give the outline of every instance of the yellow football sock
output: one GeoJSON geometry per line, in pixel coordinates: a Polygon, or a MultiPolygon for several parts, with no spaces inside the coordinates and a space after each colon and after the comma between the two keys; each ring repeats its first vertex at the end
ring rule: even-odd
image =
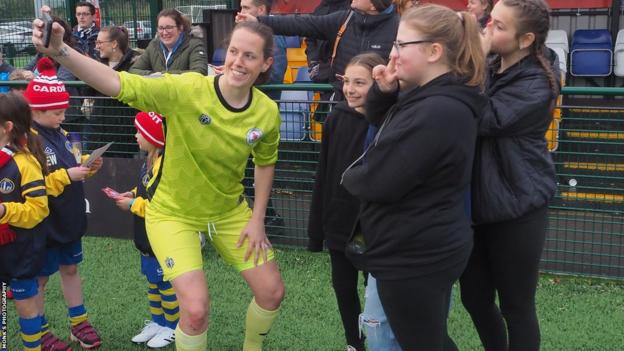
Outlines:
{"type": "Polygon", "coordinates": [[[243,351],[261,351],[263,342],[266,337],[279,313],[279,308],[273,311],[269,311],[262,308],[257,304],[254,297],[249,305],[246,318],[246,330],[243,351]]]}
{"type": "Polygon", "coordinates": [[[207,330],[202,333],[198,335],[192,336],[186,334],[181,330],[179,324],[175,330],[175,341],[176,351],[205,351],[207,348],[207,330]]]}

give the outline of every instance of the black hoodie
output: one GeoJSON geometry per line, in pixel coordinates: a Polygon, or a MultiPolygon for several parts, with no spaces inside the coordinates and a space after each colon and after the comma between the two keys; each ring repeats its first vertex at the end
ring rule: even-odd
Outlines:
{"type": "Polygon", "coordinates": [[[361,210],[354,234],[362,231],[366,248],[362,255],[347,254],[360,269],[370,272],[378,279],[401,279],[423,275],[446,269],[466,261],[472,247],[472,228],[464,207],[464,195],[470,181],[477,130],[477,119],[485,101],[477,87],[468,87],[452,74],[447,73],[418,88],[413,88],[400,95],[382,94],[375,84],[369,93],[366,110],[368,115],[378,118],[380,111],[392,104],[375,139],[366,153],[364,160],[344,173],[343,184],[347,190],[362,201],[361,210]]]}
{"type": "Polygon", "coordinates": [[[341,176],[345,169],[361,155],[368,127],[368,123],[363,115],[348,106],[346,102],[341,102],[335,106],[325,123],[323,127],[323,135],[319,160],[310,210],[310,215],[308,223],[308,234],[309,238],[308,249],[312,251],[322,251],[324,239],[328,248],[333,250],[344,251],[345,245],[357,218],[359,207],[359,200],[348,193],[340,183],[341,176]]]}

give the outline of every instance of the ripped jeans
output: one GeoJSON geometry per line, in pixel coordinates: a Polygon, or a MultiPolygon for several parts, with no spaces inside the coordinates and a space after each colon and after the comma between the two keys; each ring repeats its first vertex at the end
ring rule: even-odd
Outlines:
{"type": "MultiPolygon", "coordinates": [[[[368,274],[367,284],[365,292],[365,305],[363,313],[360,316],[360,330],[365,332],[367,339],[368,351],[402,351],[401,347],[396,339],[394,334],[387,319],[377,291],[377,283],[375,278],[370,274],[368,274]]],[[[449,301],[449,312],[452,305],[452,297],[449,301]]]]}
{"type": "Polygon", "coordinates": [[[394,335],[388,322],[377,291],[377,286],[376,279],[369,273],[365,294],[365,305],[363,313],[360,316],[360,331],[365,331],[369,351],[402,351],[394,335]]]}

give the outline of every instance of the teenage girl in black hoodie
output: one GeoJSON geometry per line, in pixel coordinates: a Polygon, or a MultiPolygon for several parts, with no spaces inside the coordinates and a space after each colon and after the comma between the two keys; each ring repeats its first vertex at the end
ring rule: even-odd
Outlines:
{"type": "Polygon", "coordinates": [[[542,0],[502,0],[495,5],[491,15],[492,20],[484,35],[484,48],[495,54],[495,59],[489,68],[486,92],[489,100],[479,122],[472,188],[473,220],[475,224],[474,248],[467,267],[461,278],[462,301],[475,325],[486,351],[539,351],[540,335],[535,305],[539,261],[546,236],[548,203],[556,189],[554,165],[544,136],[552,119],[552,110],[559,91],[559,84],[553,71],[549,52],[544,45],[549,28],[548,5],[542,0]],[[500,302],[500,310],[494,301],[497,295],[500,302]]]}
{"type": "Polygon", "coordinates": [[[485,64],[476,19],[466,12],[457,13],[440,5],[425,5],[409,10],[403,15],[388,66],[377,66],[373,73],[376,83],[369,93],[365,112],[373,122],[385,118],[373,142],[364,154],[365,162],[358,162],[345,172],[343,182],[346,189],[360,200],[362,204],[353,242],[364,243],[347,252],[358,267],[371,273],[377,280],[379,296],[390,325],[402,349],[413,351],[457,350],[453,342],[448,336],[446,323],[450,291],[453,283],[464,269],[472,248],[472,230],[464,209],[464,194],[470,181],[478,118],[483,102],[480,92],[483,81],[485,64]]]}
{"type": "Polygon", "coordinates": [[[354,196],[348,193],[340,183],[341,176],[345,169],[361,154],[368,127],[368,123],[363,114],[367,94],[373,83],[372,70],[377,65],[385,64],[384,58],[375,53],[367,53],[355,56],[348,64],[343,77],[343,90],[346,100],[337,104],[323,126],[323,139],[312,200],[308,227],[309,243],[308,248],[312,251],[321,251],[325,242],[330,254],[332,269],[332,284],[335,292],[347,342],[352,349],[363,350],[364,346],[358,326],[358,319],[361,309],[357,287],[358,271],[344,254],[345,245],[358,215],[359,201],[354,196]]]}

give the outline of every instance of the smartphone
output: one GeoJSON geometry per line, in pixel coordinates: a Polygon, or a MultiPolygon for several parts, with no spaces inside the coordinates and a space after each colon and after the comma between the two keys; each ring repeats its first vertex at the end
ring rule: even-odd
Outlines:
{"type": "Polygon", "coordinates": [[[41,19],[44,23],[43,33],[43,37],[44,47],[47,48],[49,47],[51,37],[52,33],[52,28],[53,20],[49,14],[47,13],[43,13],[41,19]]]}
{"type": "Polygon", "coordinates": [[[106,187],[101,189],[109,198],[116,200],[121,197],[121,194],[118,192],[109,187],[106,187]]]}

